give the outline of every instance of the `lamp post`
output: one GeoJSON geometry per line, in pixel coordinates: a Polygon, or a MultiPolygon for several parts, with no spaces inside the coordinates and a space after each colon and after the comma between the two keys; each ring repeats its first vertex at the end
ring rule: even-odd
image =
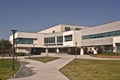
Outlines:
{"type": "Polygon", "coordinates": [[[14,61],[15,49],[15,32],[16,34],[17,30],[11,30],[13,34],[13,47],[12,60],[12,70],[15,70],[14,65],[14,61]]]}
{"type": "Polygon", "coordinates": [[[16,56],[16,61],[17,59],[17,46],[18,40],[15,40],[16,48],[15,52],[16,56]]]}
{"type": "Polygon", "coordinates": [[[77,42],[75,42],[75,58],[77,58],[77,42]]]}

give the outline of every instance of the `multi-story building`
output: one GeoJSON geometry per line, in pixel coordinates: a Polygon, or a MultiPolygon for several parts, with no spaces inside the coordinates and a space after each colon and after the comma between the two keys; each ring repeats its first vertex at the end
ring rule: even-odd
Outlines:
{"type": "MultiPolygon", "coordinates": [[[[91,53],[96,54],[101,51],[108,52],[112,51],[115,52],[120,52],[120,21],[110,23],[101,25],[91,27],[87,26],[83,26],[67,25],[62,25],[62,24],[46,29],[35,33],[23,32],[18,32],[15,34],[15,38],[17,43],[17,52],[25,52],[27,53],[31,51],[32,54],[41,54],[41,52],[52,52],[59,53],[63,52],[72,54],[76,54],[75,53],[83,55],[83,54],[87,54],[91,53]]],[[[10,36],[10,40],[12,43],[12,36],[10,36]]]]}

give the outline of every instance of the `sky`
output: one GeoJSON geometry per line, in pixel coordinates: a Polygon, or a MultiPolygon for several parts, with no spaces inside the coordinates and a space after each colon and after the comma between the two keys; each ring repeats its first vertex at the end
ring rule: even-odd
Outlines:
{"type": "Polygon", "coordinates": [[[21,32],[21,31],[30,32],[37,32],[39,31],[55,25],[61,24],[65,24],[87,26],[94,26],[107,23],[116,21],[120,20],[120,0],[0,0],[0,39],[4,39],[8,40],[10,35],[12,35],[11,29],[16,29],[21,32]]]}

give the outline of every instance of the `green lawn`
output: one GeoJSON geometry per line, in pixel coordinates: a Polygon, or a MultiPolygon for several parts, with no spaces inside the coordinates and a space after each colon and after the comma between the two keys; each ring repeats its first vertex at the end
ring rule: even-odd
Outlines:
{"type": "Polygon", "coordinates": [[[53,60],[59,59],[59,57],[31,57],[26,59],[30,59],[35,60],[45,63],[53,60]]]}
{"type": "Polygon", "coordinates": [[[0,80],[6,80],[16,73],[20,66],[19,62],[15,61],[15,70],[12,70],[12,60],[10,59],[3,59],[5,60],[0,59],[0,80]]]}
{"type": "Polygon", "coordinates": [[[103,60],[90,60],[80,59],[76,59],[74,60],[67,65],[65,66],[61,69],[60,70],[63,74],[67,76],[70,80],[120,80],[120,61],[116,61],[110,60],[111,61],[103,60]]]}
{"type": "Polygon", "coordinates": [[[120,53],[100,53],[98,54],[90,54],[90,56],[96,57],[109,58],[120,58],[120,53]]]}

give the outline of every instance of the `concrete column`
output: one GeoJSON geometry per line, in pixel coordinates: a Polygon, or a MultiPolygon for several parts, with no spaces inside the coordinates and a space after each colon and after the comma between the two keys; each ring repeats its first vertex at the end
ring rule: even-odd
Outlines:
{"type": "Polygon", "coordinates": [[[59,53],[59,48],[56,49],[57,53],[59,53]]]}
{"type": "Polygon", "coordinates": [[[48,56],[48,48],[46,48],[46,56],[48,56]]]}
{"type": "Polygon", "coordinates": [[[113,45],[113,52],[117,52],[116,44],[114,42],[113,45]]]}
{"type": "Polygon", "coordinates": [[[82,47],[80,50],[80,55],[84,55],[84,51],[82,47]]]}
{"type": "Polygon", "coordinates": [[[92,48],[93,54],[97,54],[97,51],[94,47],[92,48]]]}

